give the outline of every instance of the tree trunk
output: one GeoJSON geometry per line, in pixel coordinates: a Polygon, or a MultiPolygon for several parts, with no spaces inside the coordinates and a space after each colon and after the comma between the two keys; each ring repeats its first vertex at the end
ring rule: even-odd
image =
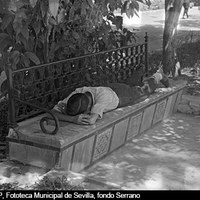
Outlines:
{"type": "Polygon", "coordinates": [[[176,48],[174,42],[177,29],[178,22],[183,2],[183,0],[165,0],[165,24],[163,38],[163,70],[165,74],[169,74],[171,71],[172,75],[174,75],[174,71],[175,61],[174,57],[176,50],[176,48]]]}

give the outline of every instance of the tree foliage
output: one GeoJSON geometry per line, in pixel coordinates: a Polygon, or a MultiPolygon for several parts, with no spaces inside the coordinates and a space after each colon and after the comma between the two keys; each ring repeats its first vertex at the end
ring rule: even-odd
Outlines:
{"type": "Polygon", "coordinates": [[[43,60],[41,56],[37,52],[43,49],[45,41],[44,33],[46,24],[45,19],[45,12],[44,7],[40,6],[45,4],[45,0],[41,1],[41,0],[37,3],[35,7],[31,7],[29,0],[16,1],[16,11],[8,11],[1,14],[2,22],[0,28],[0,52],[6,60],[8,56],[13,68],[15,68],[19,63],[23,67],[27,67],[33,64],[40,64],[41,60],[43,60]],[[40,7],[40,9],[37,8],[40,7]]]}
{"type": "Polygon", "coordinates": [[[49,5],[49,0],[18,0],[16,3],[16,7],[15,11],[6,10],[6,11],[0,13],[0,42],[0,52],[3,56],[5,58],[9,57],[13,67],[28,67],[28,66],[77,56],[122,46],[133,43],[135,40],[135,36],[133,32],[123,28],[123,17],[115,15],[115,10],[120,9],[122,14],[126,13],[129,18],[138,13],[139,7],[139,3],[150,4],[150,0],[59,0],[59,7],[56,16],[52,15],[49,5]]]}

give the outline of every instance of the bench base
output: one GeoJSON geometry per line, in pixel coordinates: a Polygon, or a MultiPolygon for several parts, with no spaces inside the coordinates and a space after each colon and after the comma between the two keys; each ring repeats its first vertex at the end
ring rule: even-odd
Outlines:
{"type": "Polygon", "coordinates": [[[18,129],[10,129],[7,139],[9,150],[9,160],[16,160],[25,164],[31,165],[44,168],[48,170],[55,167],[78,172],[88,167],[123,145],[134,137],[144,132],[162,120],[168,117],[177,111],[177,107],[180,101],[183,90],[187,83],[183,81],[176,81],[172,87],[163,91],[157,92],[144,101],[134,105],[120,108],[105,114],[103,118],[97,122],[97,124],[90,126],[84,126],[63,122],[60,123],[60,129],[56,135],[47,135],[41,132],[39,125],[40,116],[20,123],[18,129]]]}

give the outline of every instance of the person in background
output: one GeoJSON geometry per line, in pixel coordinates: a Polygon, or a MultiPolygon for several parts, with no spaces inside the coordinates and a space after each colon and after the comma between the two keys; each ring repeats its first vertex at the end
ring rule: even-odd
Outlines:
{"type": "Polygon", "coordinates": [[[160,82],[166,87],[169,87],[169,81],[167,75],[166,77],[160,68],[157,72],[150,77],[145,79],[143,82],[144,83],[142,87],[138,86],[132,86],[122,83],[111,83],[105,86],[93,87],[84,87],[78,88],[73,92],[66,98],[61,101],[59,101],[57,105],[55,105],[52,111],[59,120],[64,121],[70,122],[83,125],[90,125],[95,124],[97,120],[102,118],[104,113],[115,109],[121,107],[134,104],[140,101],[145,99],[154,92],[160,82]]]}
{"type": "Polygon", "coordinates": [[[184,19],[185,14],[188,19],[189,17],[188,13],[190,6],[190,0],[184,0],[183,4],[184,10],[182,19],[183,18],[184,19]]]}
{"type": "Polygon", "coordinates": [[[174,70],[174,75],[173,73],[174,77],[182,76],[181,75],[181,67],[178,57],[177,53],[175,51],[174,56],[175,63],[174,70]]]}
{"type": "Polygon", "coordinates": [[[190,8],[191,10],[194,6],[194,2],[190,2],[190,8]]]}

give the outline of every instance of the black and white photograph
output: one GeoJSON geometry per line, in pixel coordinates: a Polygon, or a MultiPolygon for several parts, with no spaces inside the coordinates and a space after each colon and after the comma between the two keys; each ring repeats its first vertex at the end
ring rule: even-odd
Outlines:
{"type": "Polygon", "coordinates": [[[200,188],[200,0],[0,0],[0,199],[60,199],[71,198],[100,199],[104,198],[145,199],[183,197],[191,199],[200,188]]]}

